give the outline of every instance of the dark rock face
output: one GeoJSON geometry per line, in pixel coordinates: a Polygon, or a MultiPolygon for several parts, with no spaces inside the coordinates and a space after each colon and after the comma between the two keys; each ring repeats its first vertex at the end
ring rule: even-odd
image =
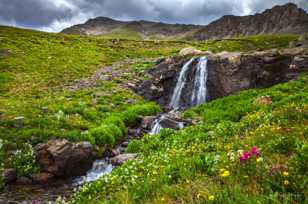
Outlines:
{"type": "MultiPolygon", "coordinates": [[[[211,100],[231,94],[245,89],[269,87],[278,83],[285,82],[296,77],[301,71],[308,71],[308,49],[302,48],[291,48],[282,50],[271,50],[259,52],[241,53],[233,53],[225,52],[208,56],[208,61],[207,68],[208,72],[207,89],[207,100],[211,100]]],[[[137,93],[143,96],[147,99],[155,101],[164,107],[168,106],[181,69],[184,63],[188,61],[192,56],[178,57],[168,58],[158,63],[149,73],[152,77],[148,80],[140,83],[137,88],[137,93]]],[[[194,61],[189,68],[188,79],[183,90],[181,98],[181,107],[185,108],[191,105],[190,101],[192,90],[197,60],[194,61]]]]}
{"type": "Polygon", "coordinates": [[[37,145],[35,148],[37,161],[41,168],[41,172],[49,173],[58,177],[66,177],[64,178],[79,176],[83,175],[91,168],[94,158],[91,144],[84,142],[73,144],[66,140],[50,140],[49,142],[42,144],[37,145]]]}

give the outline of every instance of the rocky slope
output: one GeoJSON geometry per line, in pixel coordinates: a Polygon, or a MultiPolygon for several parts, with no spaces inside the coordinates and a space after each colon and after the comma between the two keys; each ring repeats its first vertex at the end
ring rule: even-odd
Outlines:
{"type": "Polygon", "coordinates": [[[88,20],[85,24],[76,25],[69,28],[63,30],[62,33],[74,34],[87,35],[102,35],[116,33],[132,34],[136,35],[142,38],[154,36],[152,37],[183,37],[187,35],[193,31],[196,31],[202,27],[200,26],[191,25],[169,24],[161,23],[157,22],[143,21],[127,21],[129,22],[119,21],[105,17],[100,17],[88,20]]]}
{"type": "MultiPolygon", "coordinates": [[[[211,100],[232,94],[239,91],[252,88],[262,88],[271,86],[275,84],[287,81],[297,76],[301,72],[307,70],[308,62],[308,49],[300,47],[280,50],[275,49],[261,52],[259,51],[247,53],[235,52],[224,52],[216,54],[212,54],[208,55],[208,61],[207,68],[208,72],[207,89],[207,100],[211,100]]],[[[159,62],[149,73],[152,77],[150,79],[139,84],[137,88],[137,93],[150,100],[153,100],[163,106],[168,106],[174,88],[181,68],[192,56],[173,57],[168,58],[159,62]]],[[[189,68],[188,79],[183,90],[183,94],[181,97],[181,107],[190,107],[191,90],[194,85],[193,77],[196,70],[196,65],[197,61],[196,58],[189,68]]]]}
{"type": "Polygon", "coordinates": [[[260,14],[253,15],[247,16],[225,16],[218,20],[213,22],[207,26],[194,33],[190,38],[200,40],[209,39],[217,39],[221,38],[242,36],[262,34],[297,34],[304,33],[308,32],[308,16],[306,12],[302,9],[297,7],[295,4],[290,3],[282,6],[276,6],[271,9],[269,9],[260,14]]]}
{"type": "Polygon", "coordinates": [[[76,25],[61,31],[64,33],[86,35],[117,35],[122,34],[121,37],[133,36],[139,38],[164,38],[168,37],[173,38],[178,38],[198,40],[227,38],[232,37],[253,35],[262,34],[299,34],[308,32],[308,15],[303,9],[299,8],[294,4],[290,3],[282,6],[276,6],[263,12],[264,13],[247,16],[224,16],[206,26],[189,25],[169,24],[146,21],[133,21],[127,22],[119,21],[104,17],[100,17],[88,20],[85,24],[76,25]]]}

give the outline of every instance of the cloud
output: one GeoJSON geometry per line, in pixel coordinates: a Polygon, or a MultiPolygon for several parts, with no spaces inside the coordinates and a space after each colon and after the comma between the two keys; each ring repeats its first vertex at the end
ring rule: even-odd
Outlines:
{"type": "Polygon", "coordinates": [[[284,4],[288,2],[296,3],[303,8],[308,9],[308,0],[227,0],[0,0],[0,24],[4,24],[9,25],[32,28],[46,31],[55,32],[72,25],[85,22],[87,19],[99,16],[104,16],[122,20],[142,20],[161,21],[169,23],[202,24],[204,25],[222,16],[231,14],[236,15],[244,15],[253,14],[264,10],[278,4],[284,4]]]}

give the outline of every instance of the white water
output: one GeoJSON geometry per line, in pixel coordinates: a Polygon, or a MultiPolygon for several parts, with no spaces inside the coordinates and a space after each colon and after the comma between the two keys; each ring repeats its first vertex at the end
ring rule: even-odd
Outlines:
{"type": "Polygon", "coordinates": [[[157,134],[161,131],[162,127],[161,124],[160,124],[163,119],[165,119],[165,115],[163,113],[163,115],[156,119],[153,123],[152,128],[149,134],[152,135],[157,134]]]}
{"type": "MultiPolygon", "coordinates": [[[[187,73],[191,64],[195,59],[196,58],[192,58],[187,62],[185,63],[180,72],[180,74],[173,92],[169,106],[173,109],[168,113],[164,114],[158,118],[153,122],[152,128],[150,132],[150,134],[154,135],[159,133],[163,127],[161,125],[161,121],[162,121],[171,113],[175,110],[177,110],[182,107],[180,107],[180,102],[183,89],[184,88],[187,81],[187,73]]],[[[192,91],[191,102],[191,106],[193,106],[201,104],[206,102],[207,90],[206,84],[208,75],[207,70],[207,64],[208,60],[207,57],[199,57],[198,62],[194,79],[194,86],[192,91]]],[[[178,125],[179,128],[183,128],[185,124],[180,122],[178,125]]]]}
{"type": "Polygon", "coordinates": [[[93,164],[91,169],[89,170],[85,176],[83,176],[79,177],[74,180],[74,185],[82,185],[82,184],[94,181],[98,179],[102,176],[111,172],[113,168],[113,167],[110,163],[105,160],[96,160],[93,164]]]}
{"type": "Polygon", "coordinates": [[[189,69],[190,64],[194,61],[194,58],[192,58],[186,63],[185,63],[181,70],[176,86],[173,92],[173,93],[169,106],[174,109],[179,109],[180,107],[180,100],[182,93],[182,91],[185,85],[186,81],[186,74],[189,69]]]}
{"type": "Polygon", "coordinates": [[[207,57],[200,57],[198,62],[197,67],[194,84],[194,89],[193,87],[191,102],[193,106],[201,104],[205,102],[206,102],[207,91],[207,87],[206,85],[208,73],[207,72],[207,61],[208,63],[207,57]]]}

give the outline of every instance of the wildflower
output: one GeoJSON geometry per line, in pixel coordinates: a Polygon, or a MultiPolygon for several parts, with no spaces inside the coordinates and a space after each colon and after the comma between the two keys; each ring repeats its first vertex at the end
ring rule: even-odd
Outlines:
{"type": "Polygon", "coordinates": [[[222,177],[228,177],[230,175],[230,171],[226,170],[224,171],[219,175],[222,177]]]}
{"type": "Polygon", "coordinates": [[[209,195],[208,198],[210,201],[214,201],[215,197],[214,195],[209,195]]]}
{"type": "Polygon", "coordinates": [[[253,147],[250,151],[250,153],[255,155],[259,156],[260,154],[257,148],[258,147],[253,147]]]}
{"type": "Polygon", "coordinates": [[[290,174],[286,171],[285,171],[281,174],[285,177],[288,177],[289,175],[290,174]]]}
{"type": "Polygon", "coordinates": [[[286,186],[287,186],[291,183],[287,180],[284,180],[283,184],[286,186]]]}
{"type": "Polygon", "coordinates": [[[248,160],[251,156],[251,153],[247,151],[243,153],[240,157],[240,161],[244,161],[248,160]]]}
{"type": "Polygon", "coordinates": [[[262,157],[258,157],[256,160],[257,163],[263,162],[263,158],[262,157]]]}

